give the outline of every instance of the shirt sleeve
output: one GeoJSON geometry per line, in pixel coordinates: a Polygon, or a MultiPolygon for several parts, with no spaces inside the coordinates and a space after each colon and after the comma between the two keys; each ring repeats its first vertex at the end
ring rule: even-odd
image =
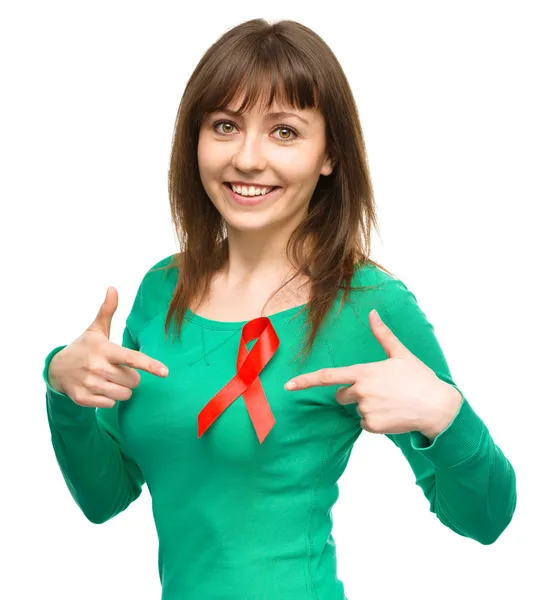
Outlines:
{"type": "Polygon", "coordinates": [[[417,431],[401,434],[386,435],[403,453],[414,473],[415,478],[429,502],[431,512],[435,513],[442,523],[458,534],[471,538],[485,545],[493,543],[507,527],[512,518],[516,504],[516,480],[513,467],[493,439],[484,423],[472,408],[467,398],[453,380],[444,354],[435,335],[433,327],[417,303],[415,295],[398,279],[390,281],[395,289],[388,302],[378,308],[382,319],[397,337],[410,351],[435,372],[440,379],[457,389],[463,398],[458,412],[448,427],[431,440],[417,431]]]}
{"type": "MultiPolygon", "coordinates": [[[[59,392],[51,387],[48,378],[48,369],[53,356],[66,346],[60,346],[53,349],[46,358],[43,376],[46,386],[46,399],[47,415],[53,448],[63,477],[71,495],[89,521],[98,524],[107,521],[127,508],[141,493],[145,481],[142,473],[135,461],[127,452],[118,427],[117,412],[120,400],[111,408],[96,408],[81,406],[72,401],[67,395],[59,392]]],[[[126,324],[123,334],[122,346],[129,348],[139,350],[126,324]]]]}

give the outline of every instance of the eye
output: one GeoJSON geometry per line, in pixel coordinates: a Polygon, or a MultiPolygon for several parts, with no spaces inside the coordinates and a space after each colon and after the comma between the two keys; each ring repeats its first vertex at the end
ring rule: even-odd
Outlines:
{"type": "MultiPolygon", "coordinates": [[[[291,127],[283,124],[277,126],[273,131],[279,130],[283,130],[288,132],[296,137],[283,138],[279,138],[279,140],[284,142],[293,141],[299,134],[291,127]]],[[[228,135],[229,132],[222,133],[221,131],[217,131],[217,127],[222,124],[225,125],[230,125],[233,127],[238,127],[231,121],[224,120],[220,120],[213,123],[212,126],[213,130],[220,135],[228,135]]]]}

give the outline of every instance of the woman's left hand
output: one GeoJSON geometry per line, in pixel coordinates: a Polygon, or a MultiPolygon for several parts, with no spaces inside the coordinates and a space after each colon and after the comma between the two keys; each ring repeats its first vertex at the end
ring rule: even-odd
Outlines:
{"type": "Polygon", "coordinates": [[[431,440],[451,423],[458,411],[463,400],[462,396],[457,389],[438,378],[434,371],[409,351],[382,320],[377,321],[377,313],[374,309],[368,314],[372,331],[389,358],[381,361],[336,368],[326,368],[294,377],[284,387],[293,391],[317,386],[350,385],[337,389],[336,400],[341,404],[356,403],[363,429],[372,433],[395,434],[413,431],[419,431],[431,440]],[[295,388],[288,387],[291,382],[297,384],[295,388]]]}

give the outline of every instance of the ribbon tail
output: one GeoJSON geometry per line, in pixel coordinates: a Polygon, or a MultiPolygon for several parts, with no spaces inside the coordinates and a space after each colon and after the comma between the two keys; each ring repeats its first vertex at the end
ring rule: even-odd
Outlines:
{"type": "Polygon", "coordinates": [[[204,407],[198,415],[198,439],[202,436],[208,428],[212,425],[225,409],[229,407],[235,400],[245,389],[244,383],[237,374],[233,379],[212,398],[204,407]]]}
{"type": "Polygon", "coordinates": [[[260,444],[262,444],[276,422],[263,390],[260,379],[256,378],[248,389],[243,392],[246,407],[254,427],[260,444]]]}

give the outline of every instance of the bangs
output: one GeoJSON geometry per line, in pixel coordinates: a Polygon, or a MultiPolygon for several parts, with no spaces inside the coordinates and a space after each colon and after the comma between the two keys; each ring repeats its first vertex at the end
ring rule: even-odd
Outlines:
{"type": "Polygon", "coordinates": [[[313,76],[315,66],[308,64],[306,57],[277,39],[265,39],[254,48],[245,40],[231,51],[229,57],[211,66],[207,63],[206,68],[211,71],[204,73],[204,79],[209,82],[197,104],[200,120],[207,114],[227,108],[234,102],[242,102],[237,110],[240,114],[257,107],[261,111],[270,109],[275,101],[285,109],[319,108],[318,102],[320,94],[313,76]]]}

